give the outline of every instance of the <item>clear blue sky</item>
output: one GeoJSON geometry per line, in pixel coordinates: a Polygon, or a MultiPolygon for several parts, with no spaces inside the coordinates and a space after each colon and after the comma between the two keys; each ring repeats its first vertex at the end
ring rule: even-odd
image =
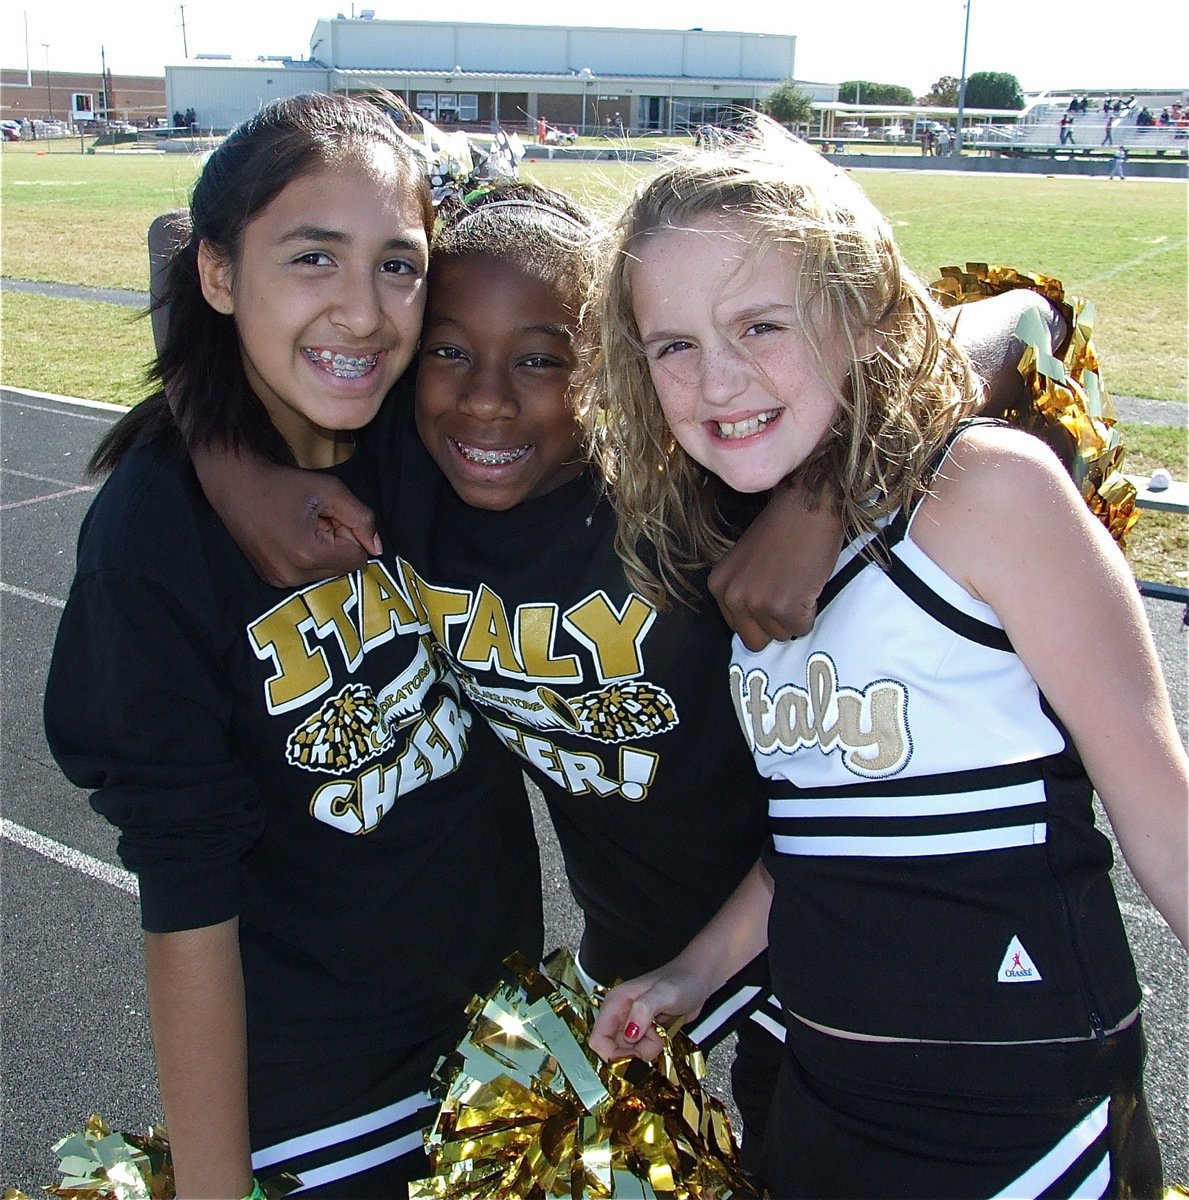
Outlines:
{"type": "MultiPolygon", "coordinates": [[[[118,5],[96,0],[45,0],[41,3],[10,7],[4,21],[4,67],[24,67],[27,23],[28,62],[35,72],[50,69],[98,70],[103,46],[109,68],[118,73],[161,74],[165,64],[183,61],[183,11],[188,53],[226,53],[246,57],[282,54],[305,57],[316,19],[354,11],[349,3],[310,4],[302,0],[122,0],[118,5]]],[[[609,26],[722,29],[797,35],[796,74],[800,79],[829,82],[858,78],[904,85],[920,95],[940,76],[961,74],[966,0],[842,0],[838,3],[700,5],[684,0],[603,0],[585,11],[598,16],[589,23],[609,26]]],[[[1189,88],[1189,5],[1171,0],[972,0],[967,71],[998,70],[1014,73],[1026,91],[1054,88],[1189,88]]],[[[515,6],[518,22],[547,24],[563,22],[573,9],[543,0],[522,0],[515,6]]],[[[449,20],[491,21],[493,6],[480,0],[452,0],[449,20]]],[[[354,8],[373,7],[378,18],[414,18],[418,10],[378,0],[367,0],[354,8]]]]}

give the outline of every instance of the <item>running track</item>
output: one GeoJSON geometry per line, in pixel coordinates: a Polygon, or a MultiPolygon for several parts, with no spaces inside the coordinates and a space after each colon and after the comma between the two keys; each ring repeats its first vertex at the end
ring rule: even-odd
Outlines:
{"type": "MultiPolygon", "coordinates": [[[[47,752],[41,726],[41,698],[50,648],[71,578],[77,529],[93,493],[82,472],[91,448],[120,411],[109,406],[5,389],[0,394],[3,467],[0,477],[0,631],[4,654],[0,779],[0,937],[3,1037],[3,1134],[0,1143],[0,1188],[17,1185],[30,1194],[56,1178],[50,1144],[98,1110],[117,1128],[142,1129],[160,1116],[145,1012],[135,882],[118,864],[114,830],[90,810],[84,795],[65,782],[47,752]]],[[[1121,866],[1117,881],[1145,988],[1150,1052],[1148,1091],[1161,1131],[1170,1180],[1189,1182],[1189,974],[1186,954],[1121,866]]],[[[1185,634],[1177,604],[1146,601],[1185,737],[1186,711],[1185,634]]],[[[575,944],[578,926],[553,838],[541,829],[549,944],[575,944]]],[[[720,1095],[726,1093],[721,1059],[711,1069],[720,1095]]],[[[1104,711],[1109,711],[1109,680],[1104,680],[1104,711]]]]}

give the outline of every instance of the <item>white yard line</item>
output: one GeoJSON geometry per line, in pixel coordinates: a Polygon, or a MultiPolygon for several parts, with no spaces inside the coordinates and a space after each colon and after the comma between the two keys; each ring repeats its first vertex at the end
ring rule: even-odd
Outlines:
{"type": "Polygon", "coordinates": [[[61,610],[65,605],[65,601],[48,595],[0,582],[0,592],[13,595],[61,610]]]}
{"type": "Polygon", "coordinates": [[[133,895],[139,896],[138,882],[135,876],[126,871],[55,841],[4,818],[0,818],[0,838],[31,850],[46,858],[133,895]]]}
{"type": "Polygon", "coordinates": [[[1174,252],[1183,253],[1189,239],[1182,239],[1163,243],[1159,246],[1124,263],[1119,264],[1105,272],[1087,279],[1079,289],[1079,294],[1086,296],[1094,285],[1127,272],[1153,259],[1174,252]]]}

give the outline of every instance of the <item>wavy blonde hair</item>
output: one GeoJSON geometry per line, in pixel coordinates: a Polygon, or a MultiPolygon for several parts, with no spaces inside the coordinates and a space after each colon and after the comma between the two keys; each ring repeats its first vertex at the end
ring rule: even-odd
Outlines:
{"type": "Polygon", "coordinates": [[[726,486],[679,447],[665,422],[633,312],[632,280],[640,239],[666,227],[680,229],[707,217],[736,219],[748,255],[761,256],[778,246],[795,250],[797,320],[820,364],[823,331],[842,338],[850,365],[833,428],[794,475],[803,476],[821,500],[838,506],[850,535],[873,530],[879,521],[927,488],[929,464],[957,422],[977,406],[978,380],[922,284],[906,267],[886,222],[856,185],[814,150],[763,117],[716,148],[686,153],[640,186],[610,236],[591,332],[597,337],[576,406],[609,485],[618,516],[617,550],[634,586],[656,602],[692,593],[689,575],[720,559],[733,542],[723,507],[726,486]]]}

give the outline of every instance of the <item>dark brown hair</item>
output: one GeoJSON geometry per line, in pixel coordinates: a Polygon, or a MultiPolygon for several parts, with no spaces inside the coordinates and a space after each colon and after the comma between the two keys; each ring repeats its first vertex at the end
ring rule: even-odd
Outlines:
{"type": "MultiPolygon", "coordinates": [[[[420,203],[427,239],[435,217],[420,155],[393,119],[402,115],[365,100],[339,95],[311,93],[272,102],[233,130],[209,157],[195,185],[177,249],[166,266],[159,306],[168,306],[169,322],[149,379],[158,386],[155,394],[115,425],[101,441],[88,466],[93,473],[111,470],[140,437],[162,438],[179,430],[190,445],[216,444],[253,451],[274,461],[292,462],[291,453],[252,390],[244,371],[234,317],[213,310],[203,295],[198,272],[198,246],[203,242],[232,265],[238,263],[245,226],[292,182],[327,165],[354,158],[365,147],[379,143],[392,148],[398,163],[407,169],[407,187],[420,203]]],[[[388,97],[386,105],[400,104],[388,97]]]]}

